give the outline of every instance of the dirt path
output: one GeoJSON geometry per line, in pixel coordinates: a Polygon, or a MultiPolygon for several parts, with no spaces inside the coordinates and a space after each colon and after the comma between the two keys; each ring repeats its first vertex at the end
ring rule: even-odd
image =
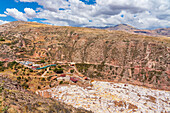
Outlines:
{"type": "Polygon", "coordinates": [[[49,68],[48,66],[47,71],[44,72],[41,76],[42,77],[44,77],[47,73],[48,72],[50,67],[49,68]]]}

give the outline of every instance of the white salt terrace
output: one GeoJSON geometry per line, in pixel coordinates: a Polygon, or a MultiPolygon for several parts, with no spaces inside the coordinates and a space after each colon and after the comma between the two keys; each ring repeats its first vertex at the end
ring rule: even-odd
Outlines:
{"type": "Polygon", "coordinates": [[[137,112],[142,113],[140,112],[149,113],[161,113],[161,112],[165,113],[170,111],[170,93],[169,91],[165,91],[155,90],[138,86],[130,85],[131,84],[114,83],[96,81],[92,82],[93,86],[94,87],[89,87],[85,89],[81,87],[74,85],[63,86],[59,86],[46,90],[40,90],[35,93],[39,94],[41,92],[43,97],[43,92],[48,92],[50,93],[52,98],[73,106],[77,108],[83,108],[87,110],[91,110],[92,112],[99,113],[106,113],[121,112],[128,113],[133,112],[137,112]]]}

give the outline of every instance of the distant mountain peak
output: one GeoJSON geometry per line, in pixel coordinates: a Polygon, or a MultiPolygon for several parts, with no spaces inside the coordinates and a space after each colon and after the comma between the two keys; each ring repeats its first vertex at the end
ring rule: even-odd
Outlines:
{"type": "Polygon", "coordinates": [[[127,24],[117,24],[119,25],[112,26],[98,27],[92,26],[88,28],[91,28],[100,29],[113,30],[124,31],[134,34],[146,35],[153,36],[161,36],[170,37],[170,28],[160,28],[153,30],[151,30],[139,29],[127,24]]]}
{"type": "Polygon", "coordinates": [[[127,24],[120,24],[116,25],[113,27],[108,28],[108,30],[120,30],[125,31],[136,30],[136,28],[127,24]]]}

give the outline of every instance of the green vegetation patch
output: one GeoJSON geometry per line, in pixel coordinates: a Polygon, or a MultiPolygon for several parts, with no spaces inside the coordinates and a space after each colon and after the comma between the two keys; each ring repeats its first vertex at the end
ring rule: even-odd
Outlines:
{"type": "Polygon", "coordinates": [[[6,40],[2,37],[0,37],[0,41],[4,41],[6,40]]]}
{"type": "Polygon", "coordinates": [[[10,62],[6,65],[12,69],[14,65],[16,65],[20,64],[15,61],[11,62],[10,62]]]}
{"type": "Polygon", "coordinates": [[[65,69],[61,68],[55,68],[53,71],[57,73],[63,73],[63,70],[65,69]]]}
{"type": "Polygon", "coordinates": [[[6,68],[4,66],[4,62],[1,62],[0,60],[0,72],[5,70],[6,68]]]}

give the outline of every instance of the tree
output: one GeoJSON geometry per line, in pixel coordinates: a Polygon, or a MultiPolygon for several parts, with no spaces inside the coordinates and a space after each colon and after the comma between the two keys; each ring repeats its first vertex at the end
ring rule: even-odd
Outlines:
{"type": "Polygon", "coordinates": [[[19,64],[15,61],[11,62],[10,62],[6,65],[12,69],[15,64],[19,64]]]}
{"type": "Polygon", "coordinates": [[[52,77],[54,76],[50,76],[46,78],[48,79],[46,80],[50,81],[51,77],[52,77]]]}
{"type": "Polygon", "coordinates": [[[25,81],[28,82],[29,80],[25,78],[25,81]]]}
{"type": "Polygon", "coordinates": [[[72,73],[74,72],[74,69],[69,71],[72,73]]]}
{"type": "Polygon", "coordinates": [[[39,61],[42,63],[45,63],[45,61],[43,60],[39,61]]]}
{"type": "Polygon", "coordinates": [[[23,83],[22,86],[23,87],[26,89],[30,88],[29,87],[29,85],[25,83],[23,83]]]}
{"type": "Polygon", "coordinates": [[[53,71],[57,73],[63,73],[63,70],[65,69],[61,68],[55,68],[53,71]]]}
{"type": "Polygon", "coordinates": [[[61,68],[60,64],[58,67],[59,68],[61,68]]]}
{"type": "Polygon", "coordinates": [[[0,66],[3,66],[4,63],[0,61],[0,66]]]}
{"type": "Polygon", "coordinates": [[[5,41],[5,38],[4,40],[1,36],[0,41],[5,41]]]}
{"type": "Polygon", "coordinates": [[[41,81],[46,81],[45,78],[42,78],[41,81]]]}
{"type": "Polygon", "coordinates": [[[41,89],[40,85],[39,87],[38,85],[38,89],[41,89]]]}
{"type": "Polygon", "coordinates": [[[33,70],[31,69],[28,71],[33,72],[33,70]]]}
{"type": "Polygon", "coordinates": [[[21,79],[20,75],[18,78],[17,76],[17,80],[21,80],[21,79]]]}
{"type": "Polygon", "coordinates": [[[64,81],[60,81],[59,84],[62,84],[63,82],[64,81]]]}

